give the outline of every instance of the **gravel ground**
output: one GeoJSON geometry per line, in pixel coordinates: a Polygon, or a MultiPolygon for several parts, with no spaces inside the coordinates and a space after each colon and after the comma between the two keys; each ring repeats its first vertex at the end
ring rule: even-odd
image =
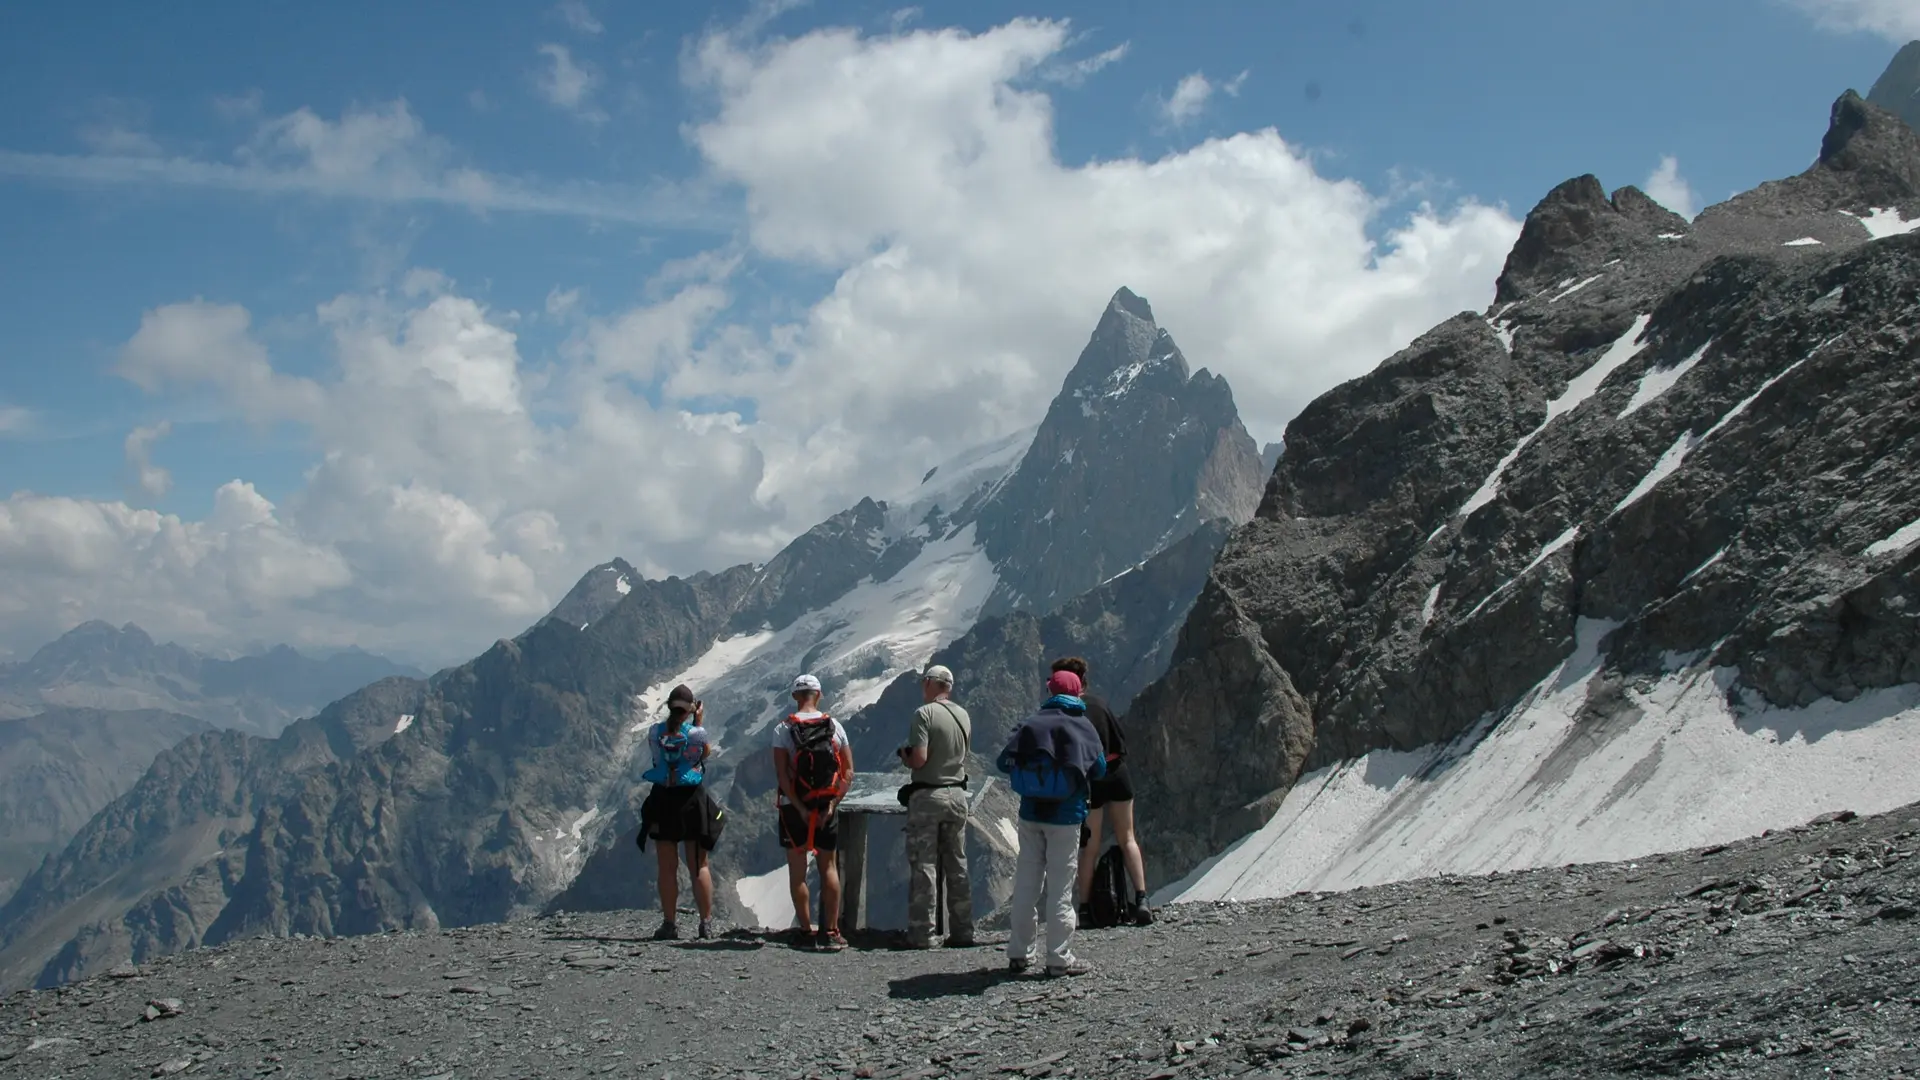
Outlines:
{"type": "Polygon", "coordinates": [[[876,935],[837,955],[794,949],[772,934],[736,930],[712,942],[652,943],[653,914],[566,916],[456,931],[338,939],[260,940],[182,955],[53,991],[21,992],[0,1003],[0,1077],[62,1078],[197,1075],[414,1078],[635,1076],[654,1077],[1297,1077],[1894,1076],[1918,1073],[1914,916],[1920,909],[1920,805],[1869,819],[1842,815],[1734,845],[1625,863],[1418,881],[1339,894],[1303,894],[1280,901],[1167,908],[1155,927],[1082,933],[1080,951],[1099,967],[1082,979],[1009,978],[1000,948],[897,953],[876,935]]]}

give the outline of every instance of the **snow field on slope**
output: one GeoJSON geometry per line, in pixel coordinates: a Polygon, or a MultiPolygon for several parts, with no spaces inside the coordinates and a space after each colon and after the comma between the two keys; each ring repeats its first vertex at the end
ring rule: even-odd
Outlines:
{"type": "MultiPolygon", "coordinates": [[[[755,749],[748,740],[780,716],[790,703],[786,690],[803,668],[821,676],[849,676],[845,685],[824,707],[836,717],[847,718],[870,703],[900,674],[923,666],[934,651],[967,631],[998,581],[996,571],[976,541],[971,523],[948,538],[928,543],[913,561],[887,582],[864,581],[834,603],[803,616],[779,631],[766,630],[721,640],[687,668],[649,687],[642,695],[645,721],[656,719],[672,686],[684,682],[705,702],[705,722],[718,750],[755,749]]],[[[855,747],[857,765],[863,748],[855,747]]]]}
{"type": "Polygon", "coordinates": [[[1030,447],[1038,425],[1033,425],[992,441],[963,451],[933,467],[932,473],[911,491],[889,499],[888,528],[895,535],[917,526],[936,505],[949,514],[959,510],[970,495],[981,487],[1002,482],[1018,468],[1030,447]]]}
{"type": "Polygon", "coordinates": [[[1737,715],[1726,699],[1735,669],[1686,668],[1663,677],[1645,692],[1627,691],[1629,708],[1601,719],[1575,720],[1600,661],[1595,647],[1612,624],[1582,619],[1574,653],[1502,719],[1489,718],[1452,742],[1411,752],[1381,751],[1300,777],[1272,820],[1155,897],[1157,902],[1271,898],[1302,891],[1338,890],[1441,874],[1477,874],[1578,862],[1622,860],[1747,837],[1840,809],[1876,814],[1920,799],[1920,773],[1910,766],[1920,752],[1920,685],[1875,690],[1844,704],[1827,698],[1803,709],[1777,709],[1750,702],[1737,715]]]}

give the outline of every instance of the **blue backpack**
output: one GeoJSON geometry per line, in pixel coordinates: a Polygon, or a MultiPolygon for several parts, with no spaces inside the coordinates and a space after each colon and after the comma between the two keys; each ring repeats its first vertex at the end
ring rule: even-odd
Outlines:
{"type": "Polygon", "coordinates": [[[642,779],[658,784],[676,787],[700,785],[704,779],[701,765],[686,761],[688,741],[686,726],[677,731],[667,732],[664,722],[655,727],[654,741],[659,751],[655,764],[643,775],[642,779]]]}

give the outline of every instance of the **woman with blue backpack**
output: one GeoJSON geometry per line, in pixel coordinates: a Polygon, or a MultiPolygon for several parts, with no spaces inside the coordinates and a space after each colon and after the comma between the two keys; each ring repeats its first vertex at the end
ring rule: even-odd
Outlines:
{"type": "Polygon", "coordinates": [[[1050,976],[1077,976],[1092,971],[1091,965],[1073,955],[1070,945],[1076,922],[1075,890],[1081,827],[1088,814],[1088,798],[1092,782],[1106,774],[1105,754],[1099,736],[1087,719],[1080,678],[1073,671],[1054,671],[1047,684],[1048,697],[1033,716],[1016,728],[996,762],[1020,800],[1018,827],[1019,849],[1010,917],[1009,970],[1017,975],[1031,968],[1040,907],[1046,910],[1045,973],[1050,976]]]}
{"type": "Polygon", "coordinates": [[[654,936],[656,940],[677,940],[678,856],[682,846],[699,915],[698,939],[711,938],[713,894],[709,858],[723,827],[723,812],[703,788],[704,769],[711,745],[703,725],[703,704],[685,684],[674,687],[668,697],[669,718],[650,727],[648,735],[653,764],[641,778],[654,784],[642,805],[639,844],[643,851],[649,838],[655,842],[658,864],[658,884],[664,919],[654,936]]]}

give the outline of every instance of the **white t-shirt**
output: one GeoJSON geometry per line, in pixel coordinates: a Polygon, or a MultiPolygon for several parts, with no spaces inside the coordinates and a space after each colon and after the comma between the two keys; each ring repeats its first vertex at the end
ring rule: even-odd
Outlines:
{"type": "MultiPolygon", "coordinates": [[[[815,710],[792,714],[777,723],[773,728],[772,745],[774,749],[793,753],[796,749],[792,728],[794,719],[809,721],[817,719],[825,714],[815,710]]],[[[833,748],[837,751],[850,747],[848,735],[838,719],[831,719],[833,748]]],[[[783,793],[777,793],[778,805],[788,805],[789,801],[783,793]]]]}

